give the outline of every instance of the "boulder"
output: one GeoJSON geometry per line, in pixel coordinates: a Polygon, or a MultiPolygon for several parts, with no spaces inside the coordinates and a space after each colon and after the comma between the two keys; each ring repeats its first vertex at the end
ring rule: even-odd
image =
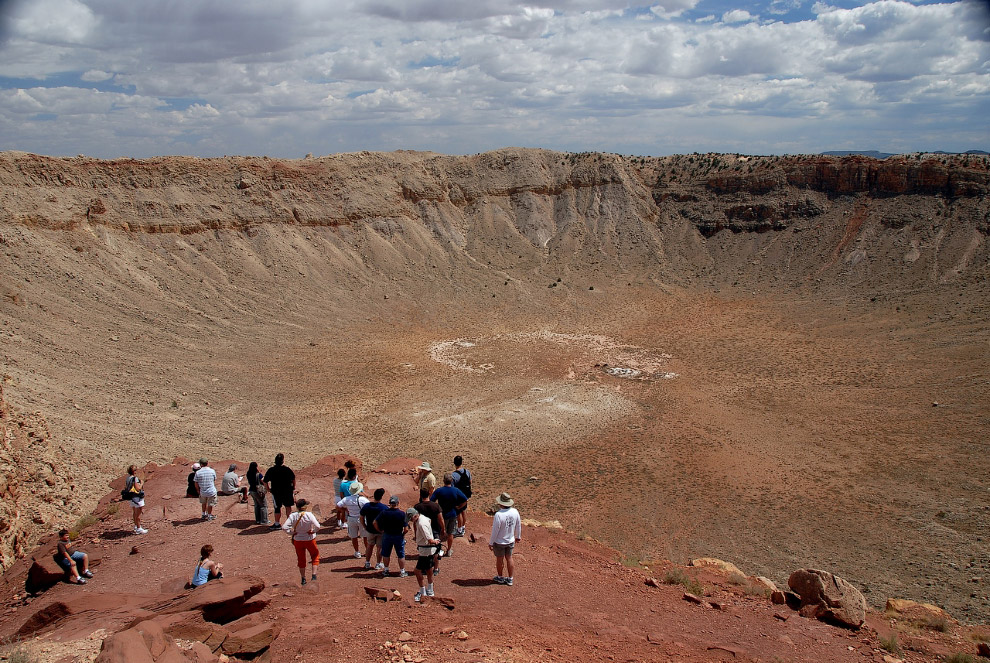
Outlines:
{"type": "Polygon", "coordinates": [[[697,558],[689,562],[688,566],[713,568],[718,569],[726,573],[726,575],[738,574],[741,576],[746,576],[740,569],[733,564],[716,558],[697,558]]]}
{"type": "Polygon", "coordinates": [[[268,622],[249,627],[249,628],[233,632],[222,642],[221,649],[224,654],[242,656],[247,655],[248,658],[253,658],[269,647],[281,631],[280,626],[273,622],[268,622]]]}
{"type": "Polygon", "coordinates": [[[101,650],[95,661],[99,663],[154,663],[154,658],[148,648],[144,636],[135,628],[131,628],[112,635],[104,639],[101,650]]]}
{"type": "Polygon", "coordinates": [[[788,586],[801,597],[801,614],[815,617],[821,620],[856,629],[860,628],[866,620],[866,601],[861,592],[843,579],[828,572],[812,569],[801,569],[791,574],[788,580],[788,586]]]}
{"type": "Polygon", "coordinates": [[[236,578],[222,578],[208,583],[200,587],[181,592],[170,598],[145,606],[150,611],[161,614],[199,610],[203,611],[211,621],[222,623],[228,622],[243,616],[243,607],[249,599],[262,591],[265,586],[264,580],[249,575],[236,578]]]}
{"type": "Polygon", "coordinates": [[[387,602],[401,599],[401,594],[396,590],[381,588],[369,587],[367,586],[363,588],[367,595],[373,599],[387,602]]]}
{"type": "Polygon", "coordinates": [[[748,579],[753,586],[765,589],[770,593],[778,591],[778,588],[772,580],[763,576],[752,576],[748,579]]]}
{"type": "Polygon", "coordinates": [[[977,651],[978,655],[983,657],[990,658],[990,645],[986,642],[980,642],[977,646],[977,651]]]}
{"type": "Polygon", "coordinates": [[[61,602],[55,602],[45,607],[38,610],[25,622],[17,632],[18,639],[31,637],[43,630],[57,624],[74,613],[73,609],[65,603],[61,602]]]}
{"type": "Polygon", "coordinates": [[[136,625],[134,628],[143,638],[150,654],[157,660],[165,651],[168,645],[172,642],[166,635],[161,625],[151,620],[147,620],[136,625]]]}
{"type": "Polygon", "coordinates": [[[28,571],[25,583],[25,589],[28,593],[35,594],[45,591],[60,582],[66,579],[66,571],[57,565],[51,555],[40,555],[32,558],[32,563],[28,571]]]}
{"type": "Polygon", "coordinates": [[[916,602],[911,600],[891,598],[887,600],[885,612],[888,616],[917,621],[923,625],[934,626],[956,622],[948,613],[939,607],[931,604],[916,602]]]}

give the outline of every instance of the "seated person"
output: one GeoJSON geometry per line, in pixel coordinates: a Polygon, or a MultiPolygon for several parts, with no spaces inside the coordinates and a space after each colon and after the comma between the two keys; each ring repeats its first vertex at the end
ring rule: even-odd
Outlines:
{"type": "Polygon", "coordinates": [[[88,555],[80,551],[75,551],[69,540],[69,531],[64,528],[59,531],[58,549],[53,559],[64,569],[68,577],[69,582],[76,584],[86,584],[86,578],[93,578],[93,573],[89,570],[88,561],[88,555]]]}
{"type": "Polygon", "coordinates": [[[192,466],[192,470],[187,478],[187,484],[186,497],[190,497],[199,498],[199,490],[195,480],[195,474],[202,466],[198,463],[194,463],[192,466]]]}
{"type": "Polygon", "coordinates": [[[191,584],[194,588],[205,584],[210,580],[222,578],[222,564],[214,561],[210,558],[214,548],[208,544],[201,547],[201,558],[194,571],[191,584]]]}
{"type": "Polygon", "coordinates": [[[248,485],[241,486],[242,477],[236,475],[236,464],[232,463],[222,478],[221,487],[218,494],[224,496],[240,494],[241,498],[240,502],[247,503],[248,485]]]}

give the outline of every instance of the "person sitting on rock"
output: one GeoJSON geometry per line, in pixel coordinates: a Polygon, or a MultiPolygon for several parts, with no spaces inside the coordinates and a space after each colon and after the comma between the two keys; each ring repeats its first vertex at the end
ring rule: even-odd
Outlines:
{"type": "Polygon", "coordinates": [[[195,480],[196,473],[201,467],[199,463],[194,463],[191,467],[191,471],[187,477],[187,484],[186,497],[199,498],[199,490],[195,480]]]}
{"type": "Polygon", "coordinates": [[[75,550],[70,542],[68,529],[63,528],[59,532],[59,538],[57,552],[54,556],[55,561],[66,571],[68,582],[75,584],[86,584],[86,579],[94,577],[89,568],[88,554],[75,550]],[[81,573],[79,570],[81,565],[81,573]]]}
{"type": "Polygon", "coordinates": [[[191,583],[194,588],[205,584],[210,580],[222,578],[222,564],[211,559],[211,556],[214,550],[211,545],[207,544],[201,547],[201,559],[195,568],[191,583]]]}
{"type": "Polygon", "coordinates": [[[236,474],[237,466],[235,463],[231,463],[227,471],[222,478],[219,494],[223,496],[228,496],[237,494],[241,495],[240,503],[247,503],[248,486],[241,486],[242,478],[236,474]]]}

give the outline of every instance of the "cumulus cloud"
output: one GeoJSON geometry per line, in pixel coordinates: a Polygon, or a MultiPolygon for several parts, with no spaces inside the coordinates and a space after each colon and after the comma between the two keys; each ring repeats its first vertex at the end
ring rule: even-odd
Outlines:
{"type": "Polygon", "coordinates": [[[840,8],[820,1],[798,21],[779,18],[798,14],[799,0],[768,0],[768,4],[699,17],[698,0],[664,0],[647,5],[613,0],[476,0],[343,0],[335,4],[314,0],[173,0],[167,4],[112,0],[15,0],[8,9],[10,32],[0,48],[0,75],[8,77],[0,93],[0,141],[11,148],[59,154],[89,154],[248,153],[290,156],[337,151],[404,148],[469,153],[511,145],[653,153],[681,150],[793,151],[804,139],[807,151],[860,137],[881,148],[861,118],[879,118],[871,127],[896,144],[909,144],[937,115],[946,128],[942,149],[988,147],[973,141],[988,111],[990,47],[974,2],[926,4],[881,0],[840,8]],[[820,136],[825,130],[836,132],[833,141],[820,136]],[[760,22],[757,10],[776,18],[760,22]]]}

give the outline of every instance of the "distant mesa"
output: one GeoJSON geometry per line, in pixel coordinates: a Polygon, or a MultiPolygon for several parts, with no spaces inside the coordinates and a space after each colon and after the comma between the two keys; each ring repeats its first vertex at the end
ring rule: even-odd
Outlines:
{"type": "MultiPolygon", "coordinates": [[[[899,155],[896,153],[887,153],[874,150],[833,150],[820,153],[826,156],[864,156],[879,159],[883,159],[899,155]]],[[[940,150],[931,151],[922,153],[941,155],[959,154],[970,155],[988,155],[990,152],[975,149],[964,152],[948,152],[940,150]]]]}

